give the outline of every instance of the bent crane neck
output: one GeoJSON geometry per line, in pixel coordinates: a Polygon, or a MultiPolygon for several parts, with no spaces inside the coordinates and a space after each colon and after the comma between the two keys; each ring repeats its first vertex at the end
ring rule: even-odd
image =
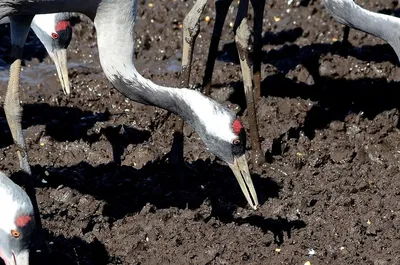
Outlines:
{"type": "Polygon", "coordinates": [[[145,104],[160,107],[170,111],[180,116],[194,128],[200,134],[204,129],[204,122],[198,115],[201,111],[194,107],[192,102],[204,102],[204,108],[210,107],[201,114],[208,111],[211,115],[221,107],[213,101],[207,98],[198,92],[187,89],[179,89],[157,85],[140,75],[135,68],[134,62],[135,33],[134,29],[136,21],[137,6],[138,0],[120,0],[117,5],[112,1],[105,0],[100,5],[97,12],[95,20],[98,42],[100,61],[103,69],[107,77],[120,92],[132,100],[145,104]]]}

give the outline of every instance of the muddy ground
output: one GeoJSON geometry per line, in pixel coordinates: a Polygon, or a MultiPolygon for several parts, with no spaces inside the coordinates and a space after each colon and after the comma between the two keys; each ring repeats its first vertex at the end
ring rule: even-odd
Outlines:
{"type": "MultiPolygon", "coordinates": [[[[251,168],[261,204],[260,210],[254,211],[249,208],[229,168],[207,151],[197,135],[188,126],[185,130],[185,158],[188,168],[181,177],[170,164],[167,155],[171,147],[174,119],[163,110],[128,101],[115,90],[106,79],[100,68],[94,28],[85,19],[74,28],[74,35],[69,51],[69,68],[73,91],[70,97],[64,97],[55,74],[55,69],[39,42],[31,35],[29,39],[21,88],[21,99],[24,105],[23,121],[32,168],[37,181],[37,195],[49,250],[48,264],[303,264],[309,260],[312,264],[400,264],[400,188],[400,127],[399,122],[400,74],[395,53],[383,41],[358,31],[350,31],[351,48],[339,49],[344,29],[327,14],[321,1],[275,1],[267,1],[263,31],[262,99],[258,107],[258,117],[262,147],[268,162],[262,167],[251,168]]],[[[178,86],[181,54],[182,32],[179,26],[193,2],[164,0],[155,2],[152,8],[143,0],[139,6],[137,33],[136,65],[142,74],[159,84],[178,86]]],[[[241,105],[246,115],[241,79],[230,22],[234,21],[237,5],[236,0],[227,20],[213,80],[215,97],[222,90],[234,90],[228,101],[241,105]]],[[[0,118],[0,169],[14,176],[19,169],[16,154],[2,108],[0,118]]],[[[195,48],[192,84],[201,84],[213,23],[202,20],[200,35],[195,48]]],[[[2,102],[5,94],[7,79],[8,28],[2,25],[0,85],[2,102]]],[[[356,1],[370,10],[396,14],[396,8],[390,0],[364,1],[356,1]]],[[[33,249],[32,264],[42,264],[43,254],[33,249]]],[[[210,3],[203,16],[215,17],[214,7],[210,3]]],[[[247,127],[246,116],[241,117],[247,127]]]]}

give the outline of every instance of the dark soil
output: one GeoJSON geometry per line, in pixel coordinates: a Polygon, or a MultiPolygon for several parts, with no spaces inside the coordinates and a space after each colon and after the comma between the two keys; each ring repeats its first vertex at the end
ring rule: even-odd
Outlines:
{"type": "MultiPolygon", "coordinates": [[[[70,73],[73,89],[72,95],[68,98],[63,95],[51,62],[36,39],[31,36],[23,73],[21,97],[24,105],[23,123],[33,172],[38,179],[37,195],[49,250],[49,264],[302,264],[309,261],[313,264],[400,264],[400,148],[400,126],[399,121],[400,93],[398,60],[390,47],[379,39],[354,30],[350,32],[350,47],[341,50],[342,27],[327,14],[321,1],[274,1],[267,1],[263,31],[262,99],[258,107],[258,118],[262,147],[268,161],[263,167],[251,168],[261,205],[260,210],[254,211],[249,208],[229,168],[207,151],[197,135],[189,127],[185,128],[185,158],[188,168],[181,177],[169,163],[168,156],[173,138],[174,118],[163,110],[128,101],[114,89],[106,79],[100,68],[93,25],[85,19],[75,27],[69,53],[70,73]]],[[[150,1],[141,1],[138,14],[136,64],[140,72],[158,84],[178,86],[183,31],[178,27],[194,1],[161,0],[149,8],[150,1]]],[[[234,1],[225,29],[213,80],[215,97],[233,90],[228,100],[241,106],[246,115],[240,71],[229,23],[233,22],[238,2],[234,1]]],[[[0,114],[0,169],[13,176],[20,169],[3,110],[0,114]]],[[[192,84],[201,83],[213,24],[201,21],[201,32],[195,48],[192,84]]],[[[364,1],[360,4],[371,10],[395,14],[391,0],[364,1]]],[[[1,100],[4,100],[8,77],[6,70],[0,72],[1,100]]],[[[10,51],[4,36],[1,40],[2,55],[10,51]]],[[[31,264],[43,264],[34,248],[31,264]]],[[[203,15],[215,16],[214,8],[211,4],[203,15]]],[[[2,26],[2,36],[8,35],[8,28],[2,26]]],[[[1,60],[3,67],[8,59],[4,55],[1,60]]],[[[247,127],[246,116],[241,117],[247,127]]]]}

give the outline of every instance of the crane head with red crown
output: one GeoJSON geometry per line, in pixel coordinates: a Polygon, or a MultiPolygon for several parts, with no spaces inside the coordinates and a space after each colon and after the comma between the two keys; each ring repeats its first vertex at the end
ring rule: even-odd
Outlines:
{"type": "Polygon", "coordinates": [[[246,147],[246,135],[245,130],[241,122],[232,111],[220,105],[213,104],[210,99],[197,99],[188,105],[193,112],[197,114],[195,120],[186,119],[195,129],[202,139],[208,150],[227,163],[235,176],[244,195],[248,203],[254,210],[259,206],[257,195],[251,177],[249,170],[245,153],[246,147]]]}
{"type": "Polygon", "coordinates": [[[33,206],[28,196],[23,189],[8,178],[7,176],[0,172],[0,257],[6,265],[29,265],[29,250],[32,236],[36,228],[33,206]]]}
{"type": "Polygon", "coordinates": [[[246,158],[245,154],[246,144],[246,134],[243,126],[239,119],[236,118],[232,123],[232,131],[236,137],[232,141],[231,146],[231,150],[233,157],[233,163],[228,163],[236,178],[242,191],[246,198],[248,202],[253,209],[257,209],[258,205],[258,200],[257,196],[251,177],[248,167],[246,158]]]}
{"type": "Polygon", "coordinates": [[[41,41],[45,47],[49,55],[55,63],[58,76],[63,90],[67,96],[70,92],[70,84],[68,76],[67,57],[67,49],[72,38],[72,27],[70,20],[73,13],[52,13],[50,14],[44,14],[35,16],[31,25],[37,36],[41,41]]]}

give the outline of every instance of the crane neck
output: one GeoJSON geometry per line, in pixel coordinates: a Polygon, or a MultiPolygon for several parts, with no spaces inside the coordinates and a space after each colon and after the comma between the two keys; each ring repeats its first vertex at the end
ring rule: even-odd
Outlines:
{"type": "Polygon", "coordinates": [[[400,48],[398,48],[400,39],[400,19],[395,17],[370,11],[359,6],[352,0],[324,0],[324,4],[329,12],[337,21],[341,23],[362,31],[371,34],[384,40],[390,44],[395,50],[398,56],[400,56],[400,48]]]}
{"type": "Polygon", "coordinates": [[[180,116],[198,132],[205,130],[206,118],[217,114],[226,115],[231,115],[228,110],[200,93],[189,89],[180,89],[158,85],[140,75],[135,68],[134,62],[135,33],[134,29],[136,21],[137,8],[138,0],[121,0],[117,1],[103,0],[99,7],[94,21],[96,27],[98,43],[100,61],[105,74],[115,87],[118,90],[124,95],[132,100],[145,104],[160,107],[176,114],[180,116]]]}

